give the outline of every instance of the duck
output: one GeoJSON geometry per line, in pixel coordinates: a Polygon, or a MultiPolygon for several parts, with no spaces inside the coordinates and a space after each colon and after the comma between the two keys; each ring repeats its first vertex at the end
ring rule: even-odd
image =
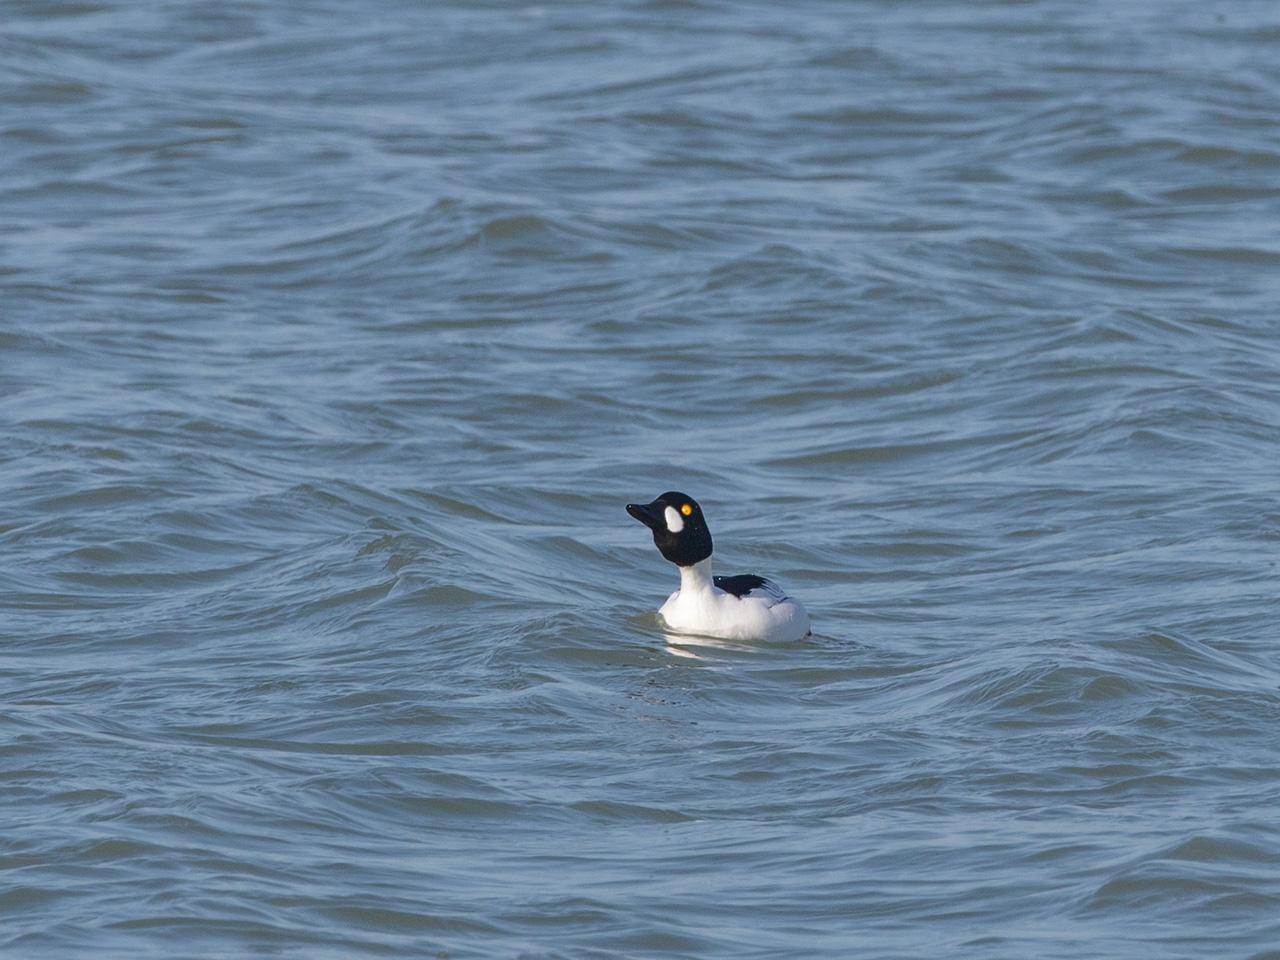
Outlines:
{"type": "Polygon", "coordinates": [[[664,558],[679,567],[681,587],[669,596],[658,612],[671,632],[738,641],[794,642],[811,634],[809,614],[774,581],[755,574],[716,577],[712,572],[713,541],[701,507],[693,498],[679,491],[668,491],[647,504],[627,503],[626,512],[651,530],[655,545],[664,558]]]}

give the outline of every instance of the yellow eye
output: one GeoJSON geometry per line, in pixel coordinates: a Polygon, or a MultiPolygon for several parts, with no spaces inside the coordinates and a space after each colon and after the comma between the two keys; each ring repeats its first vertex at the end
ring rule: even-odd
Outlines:
{"type": "Polygon", "coordinates": [[[693,506],[687,503],[681,506],[681,513],[686,517],[690,516],[693,511],[693,506]]]}

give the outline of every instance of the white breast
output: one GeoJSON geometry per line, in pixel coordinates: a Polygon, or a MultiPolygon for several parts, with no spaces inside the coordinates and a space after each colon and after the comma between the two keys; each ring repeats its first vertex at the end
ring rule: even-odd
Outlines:
{"type": "Polygon", "coordinates": [[[675,632],[742,641],[792,641],[801,639],[810,632],[810,623],[807,613],[795,600],[788,598],[780,600],[774,595],[737,597],[712,586],[709,560],[690,568],[682,568],[682,588],[670,596],[659,612],[668,627],[675,632]]]}

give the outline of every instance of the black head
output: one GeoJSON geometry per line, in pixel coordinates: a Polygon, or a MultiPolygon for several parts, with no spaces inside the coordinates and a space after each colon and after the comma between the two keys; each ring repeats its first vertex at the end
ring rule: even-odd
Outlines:
{"type": "Polygon", "coordinates": [[[628,513],[651,529],[656,546],[666,559],[680,566],[690,566],[712,555],[712,539],[698,503],[683,493],[671,491],[663,494],[649,504],[627,504],[626,509],[628,513]]]}

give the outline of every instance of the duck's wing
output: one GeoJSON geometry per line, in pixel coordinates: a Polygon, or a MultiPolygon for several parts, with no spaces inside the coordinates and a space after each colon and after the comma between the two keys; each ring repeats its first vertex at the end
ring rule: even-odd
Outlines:
{"type": "Polygon", "coordinates": [[[727,577],[721,576],[713,576],[714,585],[725,592],[740,598],[749,597],[763,599],[771,606],[788,599],[784,590],[772,580],[756,575],[736,575],[727,577]]]}

